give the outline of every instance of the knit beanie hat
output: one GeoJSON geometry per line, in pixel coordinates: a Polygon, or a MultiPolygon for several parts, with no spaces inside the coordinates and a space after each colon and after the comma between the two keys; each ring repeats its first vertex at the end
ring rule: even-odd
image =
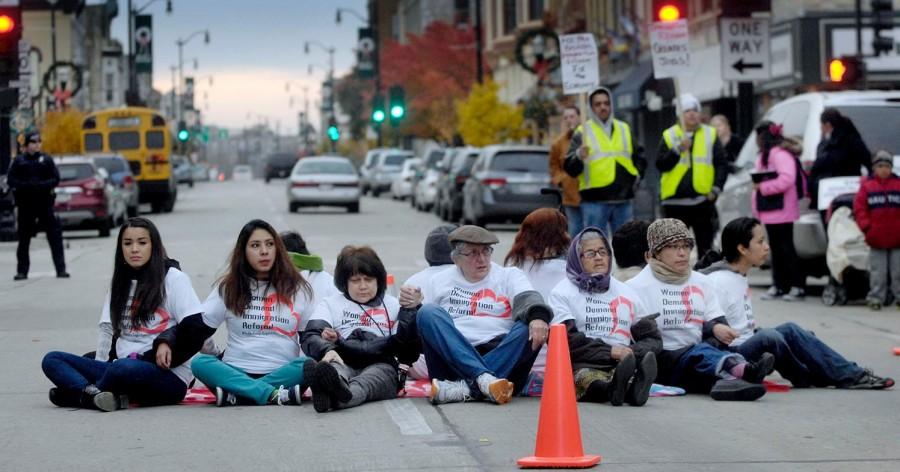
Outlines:
{"type": "Polygon", "coordinates": [[[655,255],[666,246],[680,240],[688,240],[693,243],[694,240],[686,225],[680,219],[668,218],[664,218],[655,221],[649,226],[647,235],[648,241],[648,246],[651,254],[655,255]]]}
{"type": "Polygon", "coordinates": [[[880,150],[875,153],[872,162],[872,166],[876,165],[881,162],[885,162],[889,164],[893,165],[893,156],[888,152],[884,150],[880,150]]]}
{"type": "Polygon", "coordinates": [[[451,250],[448,235],[458,227],[455,225],[442,225],[433,229],[428,235],[425,242],[424,257],[430,266],[435,266],[454,263],[450,257],[451,250]]]}

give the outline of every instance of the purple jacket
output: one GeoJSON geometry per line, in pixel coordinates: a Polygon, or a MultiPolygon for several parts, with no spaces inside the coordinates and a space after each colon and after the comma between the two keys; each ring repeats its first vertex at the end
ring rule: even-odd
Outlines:
{"type": "Polygon", "coordinates": [[[771,150],[769,157],[768,167],[763,166],[761,153],[758,157],[755,168],[759,170],[777,171],[777,178],[761,182],[758,190],[754,191],[751,199],[753,214],[764,224],[774,224],[791,223],[799,219],[799,209],[796,185],[797,169],[794,156],[781,147],[776,147],[771,150]],[[757,210],[757,191],[764,196],[783,194],[784,202],[782,209],[762,212],[757,210]]]}

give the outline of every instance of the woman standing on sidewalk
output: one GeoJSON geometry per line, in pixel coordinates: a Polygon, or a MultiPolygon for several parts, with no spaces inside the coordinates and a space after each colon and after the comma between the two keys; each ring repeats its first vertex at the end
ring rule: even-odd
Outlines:
{"type": "Polygon", "coordinates": [[[803,181],[796,158],[783,145],[782,126],[764,120],[756,128],[758,146],[760,150],[755,169],[752,202],[753,213],[764,225],[773,249],[771,260],[773,284],[761,298],[766,299],[781,299],[785,301],[795,301],[805,297],[805,275],[799,266],[793,239],[793,223],[799,218],[798,187],[797,183],[803,181]]]}
{"type": "Polygon", "coordinates": [[[145,405],[175,404],[181,401],[192,378],[190,361],[180,363],[173,358],[172,351],[162,335],[189,317],[201,314],[202,308],[188,276],[176,268],[177,263],[168,259],[158,231],[151,221],[144,218],[131,218],[121,228],[118,235],[113,276],[101,317],[96,359],[55,351],[47,354],[42,361],[42,370],[57,387],[50,390],[50,402],[61,407],[85,407],[108,411],[127,407],[129,400],[145,405]],[[108,363],[111,352],[118,359],[108,363]]]}
{"type": "Polygon", "coordinates": [[[198,355],[193,362],[194,375],[215,393],[217,406],[236,405],[240,399],[259,405],[272,404],[299,404],[305,377],[304,371],[312,368],[315,363],[302,355],[299,343],[299,334],[316,303],[314,289],[293,266],[281,238],[269,223],[257,219],[247,223],[241,230],[231,255],[228,270],[204,302],[203,319],[205,325],[214,329],[226,322],[229,334],[223,360],[207,355],[198,355]]]}

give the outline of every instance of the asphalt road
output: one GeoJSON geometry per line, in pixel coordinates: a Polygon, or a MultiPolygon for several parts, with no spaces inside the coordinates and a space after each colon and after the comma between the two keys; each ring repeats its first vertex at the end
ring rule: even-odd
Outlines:
{"type": "MultiPolygon", "coordinates": [[[[349,411],[317,414],[308,403],[297,407],[234,407],[223,409],[202,405],[132,409],[108,414],[56,408],[46,400],[50,383],[39,370],[42,356],[51,349],[80,353],[94,348],[101,306],[112,269],[115,237],[97,238],[94,232],[66,233],[66,255],[72,279],[56,280],[45,239],[41,236],[32,245],[32,272],[28,281],[14,283],[15,243],[0,244],[0,471],[207,470],[513,470],[517,458],[533,454],[539,407],[538,399],[518,398],[507,405],[457,404],[434,407],[421,398],[367,404],[349,411]]],[[[579,405],[585,452],[603,456],[599,471],[799,471],[900,471],[900,391],[839,391],[825,388],[770,394],[754,403],[720,403],[703,396],[652,399],[644,408],[579,405]]],[[[375,248],[399,282],[425,266],[422,244],[426,235],[440,220],[387,198],[363,200],[360,215],[347,215],[344,210],[306,209],[299,214],[288,214],[283,181],[197,184],[193,189],[182,188],[174,213],[150,216],[160,228],[169,254],[180,261],[202,300],[221,271],[241,226],[253,217],[266,219],[279,229],[299,229],[312,251],[322,255],[330,268],[344,244],[368,244],[375,248]]],[[[892,308],[874,314],[863,307],[826,307],[812,297],[801,303],[765,302],[755,299],[755,309],[762,326],[794,321],[810,329],[848,357],[880,374],[900,378],[900,358],[891,355],[891,348],[900,345],[900,311],[892,308]]],[[[496,227],[501,243],[493,257],[499,263],[513,239],[515,226],[496,227]]],[[[753,280],[764,281],[766,274],[757,274],[753,280]]]]}

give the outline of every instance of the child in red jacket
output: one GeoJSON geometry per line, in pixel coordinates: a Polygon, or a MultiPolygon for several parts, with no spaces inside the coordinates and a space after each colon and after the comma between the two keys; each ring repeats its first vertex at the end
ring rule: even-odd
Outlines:
{"type": "Polygon", "coordinates": [[[869,268],[870,274],[870,291],[867,297],[867,304],[871,310],[880,310],[887,298],[888,281],[896,304],[900,308],[900,177],[892,173],[893,165],[892,154],[880,149],[873,158],[873,174],[864,180],[856,196],[854,203],[854,214],[857,224],[865,235],[866,242],[871,247],[869,268]]]}

